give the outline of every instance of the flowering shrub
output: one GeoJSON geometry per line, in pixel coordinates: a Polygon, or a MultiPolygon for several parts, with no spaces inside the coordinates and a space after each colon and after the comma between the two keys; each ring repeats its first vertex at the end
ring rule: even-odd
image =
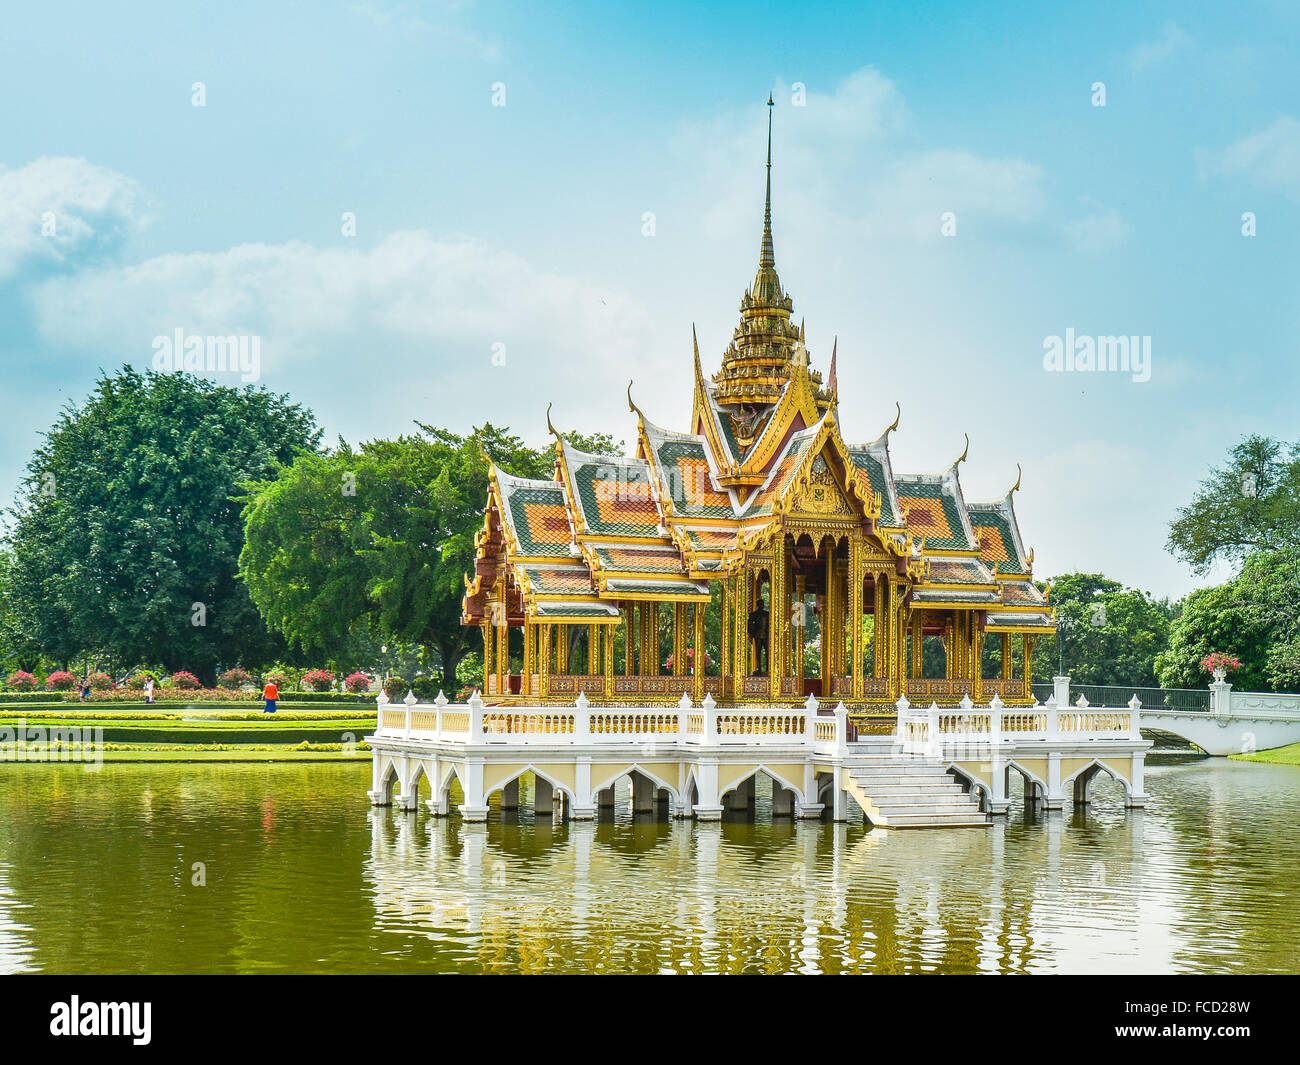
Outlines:
{"type": "Polygon", "coordinates": [[[113,683],[111,678],[108,674],[101,672],[95,672],[90,675],[88,680],[89,686],[92,691],[104,691],[113,689],[113,683]]]}
{"type": "Polygon", "coordinates": [[[150,671],[145,670],[132,675],[126,678],[123,683],[123,688],[127,690],[143,690],[146,683],[149,679],[153,679],[156,687],[158,683],[158,678],[150,671]]]}
{"type": "Polygon", "coordinates": [[[330,672],[323,670],[310,670],[301,677],[301,685],[303,689],[318,692],[327,692],[333,689],[334,677],[330,672]]]}
{"type": "MultiPolygon", "coordinates": [[[[695,653],[693,648],[688,647],[685,651],[686,663],[686,668],[688,672],[693,671],[695,663],[694,658],[695,653]]],[[[711,657],[706,650],[703,652],[704,658],[704,668],[707,670],[712,663],[711,657]]],[[[674,663],[675,655],[670,654],[666,661],[666,665],[669,670],[674,669],[674,663]]]]}
{"type": "Polygon", "coordinates": [[[278,689],[285,691],[289,690],[295,685],[295,677],[286,671],[273,669],[265,674],[263,678],[263,683],[274,683],[278,689]]]}
{"type": "Polygon", "coordinates": [[[31,674],[22,670],[18,670],[11,674],[6,685],[8,689],[15,691],[33,691],[37,688],[35,677],[31,674]]]}
{"type": "Polygon", "coordinates": [[[465,685],[456,693],[455,702],[460,703],[465,703],[470,697],[476,689],[471,685],[465,685]]]}
{"type": "Polygon", "coordinates": [[[384,682],[383,689],[390,700],[399,700],[405,697],[406,692],[410,690],[410,686],[405,679],[395,675],[390,677],[384,682]]]}
{"type": "Polygon", "coordinates": [[[172,675],[171,681],[174,687],[185,690],[192,690],[197,689],[201,686],[197,677],[192,673],[185,671],[178,671],[172,675]]]}
{"type": "Polygon", "coordinates": [[[219,687],[237,690],[242,687],[253,683],[254,677],[241,667],[234,667],[221,673],[218,680],[219,687]]]}
{"type": "Polygon", "coordinates": [[[347,677],[344,682],[344,687],[347,692],[352,693],[362,693],[369,690],[370,683],[370,679],[365,673],[359,672],[355,672],[347,677]]]}
{"type": "Polygon", "coordinates": [[[1202,670],[1212,673],[1219,669],[1225,672],[1241,668],[1242,664],[1238,658],[1232,655],[1221,652],[1211,652],[1200,663],[1202,670]]]}
{"type": "Polygon", "coordinates": [[[70,671],[54,671],[48,676],[46,684],[47,690],[54,691],[70,691],[76,686],[76,679],[70,671]]]}

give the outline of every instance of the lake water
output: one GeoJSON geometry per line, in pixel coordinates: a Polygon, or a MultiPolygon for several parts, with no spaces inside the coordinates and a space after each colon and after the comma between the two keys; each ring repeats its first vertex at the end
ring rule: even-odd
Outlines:
{"type": "Polygon", "coordinates": [[[1118,789],[1101,790],[1090,812],[1037,812],[1018,802],[992,829],[897,831],[765,819],[708,825],[637,820],[619,810],[613,822],[533,825],[529,814],[480,826],[368,806],[369,765],[110,765],[95,773],[76,766],[0,765],[0,972],[871,972],[1293,972],[1300,967],[1300,912],[1294,886],[1300,863],[1300,769],[1215,760],[1148,766],[1146,811],[1124,811],[1118,789]]]}

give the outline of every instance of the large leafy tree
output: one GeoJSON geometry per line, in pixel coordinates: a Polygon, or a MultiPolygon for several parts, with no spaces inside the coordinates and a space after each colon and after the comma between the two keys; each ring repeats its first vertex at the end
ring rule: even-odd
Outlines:
{"type": "Polygon", "coordinates": [[[1253,435],[1245,438],[1232,449],[1229,460],[1224,466],[1212,469],[1188,506],[1180,509],[1169,530],[1168,548],[1189,563],[1197,573],[1203,573],[1216,561],[1240,563],[1253,553],[1300,549],[1300,446],[1253,435]]]}
{"type": "Polygon", "coordinates": [[[1199,663],[1213,650],[1235,655],[1243,664],[1230,678],[1237,687],[1257,691],[1294,690],[1300,682],[1300,550],[1256,554],[1247,559],[1239,575],[1225,584],[1192,592],[1180,617],[1173,623],[1168,649],[1157,658],[1160,681],[1167,687],[1202,686],[1207,678],[1199,663]]]}
{"type": "MultiPolygon", "coordinates": [[[[1171,620],[1178,613],[1177,605],[1098,574],[1068,573],[1052,580],[1050,600],[1057,613],[1058,638],[1037,640],[1032,661],[1036,680],[1048,680],[1062,665],[1076,684],[1156,686],[1155,658],[1167,645],[1171,620]]],[[[999,641],[992,640],[994,657],[1000,657],[999,641]]]]}
{"type": "MultiPolygon", "coordinates": [[[[486,456],[513,475],[540,478],[552,476],[555,448],[532,449],[511,433],[488,424],[465,437],[428,425],[395,440],[367,442],[355,448],[344,442],[327,455],[306,455],[272,479],[250,485],[245,502],[245,544],[240,562],[241,575],[268,624],[305,650],[323,649],[361,629],[386,638],[421,645],[440,669],[443,689],[455,690],[457,666],[469,651],[478,649],[477,635],[459,624],[465,577],[473,568],[475,534],[480,527],[488,488],[486,456]]],[[[606,436],[572,436],[569,441],[583,450],[612,455],[620,447],[606,436]]]]}
{"type": "Polygon", "coordinates": [[[243,534],[238,497],[241,483],[270,477],[277,467],[316,447],[319,435],[310,412],[264,389],[226,387],[186,374],[142,373],[126,368],[99,379],[86,403],[65,409],[32,457],[14,509],[6,606],[12,624],[34,645],[63,662],[85,648],[99,649],[123,667],[141,661],[189,669],[211,681],[219,664],[259,663],[279,655],[285,648],[261,620],[236,572],[243,534]]]}

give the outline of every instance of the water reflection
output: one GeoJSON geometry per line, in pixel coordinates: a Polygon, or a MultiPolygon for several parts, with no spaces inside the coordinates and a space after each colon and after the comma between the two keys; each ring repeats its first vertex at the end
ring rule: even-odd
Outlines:
{"type": "Polygon", "coordinates": [[[0,766],[0,971],[111,972],[800,972],[804,973],[1294,971],[1300,942],[1292,881],[1300,852],[1289,814],[1300,794],[1300,769],[1215,761],[1148,769],[1149,808],[1125,812],[1120,791],[1101,788],[1089,812],[1044,812],[1018,802],[991,830],[869,831],[862,827],[773,820],[760,793],[757,823],[736,819],[696,825],[631,816],[622,790],[613,815],[594,823],[535,823],[528,806],[479,826],[365,805],[366,766],[110,766],[97,775],[66,767],[0,766]],[[207,887],[193,884],[193,863],[205,863],[207,887]]]}

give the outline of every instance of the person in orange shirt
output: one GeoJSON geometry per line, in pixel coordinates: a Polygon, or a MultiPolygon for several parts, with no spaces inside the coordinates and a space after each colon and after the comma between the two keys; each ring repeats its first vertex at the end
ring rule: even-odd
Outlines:
{"type": "Polygon", "coordinates": [[[272,681],[268,681],[264,688],[263,694],[265,702],[264,713],[275,713],[278,696],[278,686],[272,681]]]}

